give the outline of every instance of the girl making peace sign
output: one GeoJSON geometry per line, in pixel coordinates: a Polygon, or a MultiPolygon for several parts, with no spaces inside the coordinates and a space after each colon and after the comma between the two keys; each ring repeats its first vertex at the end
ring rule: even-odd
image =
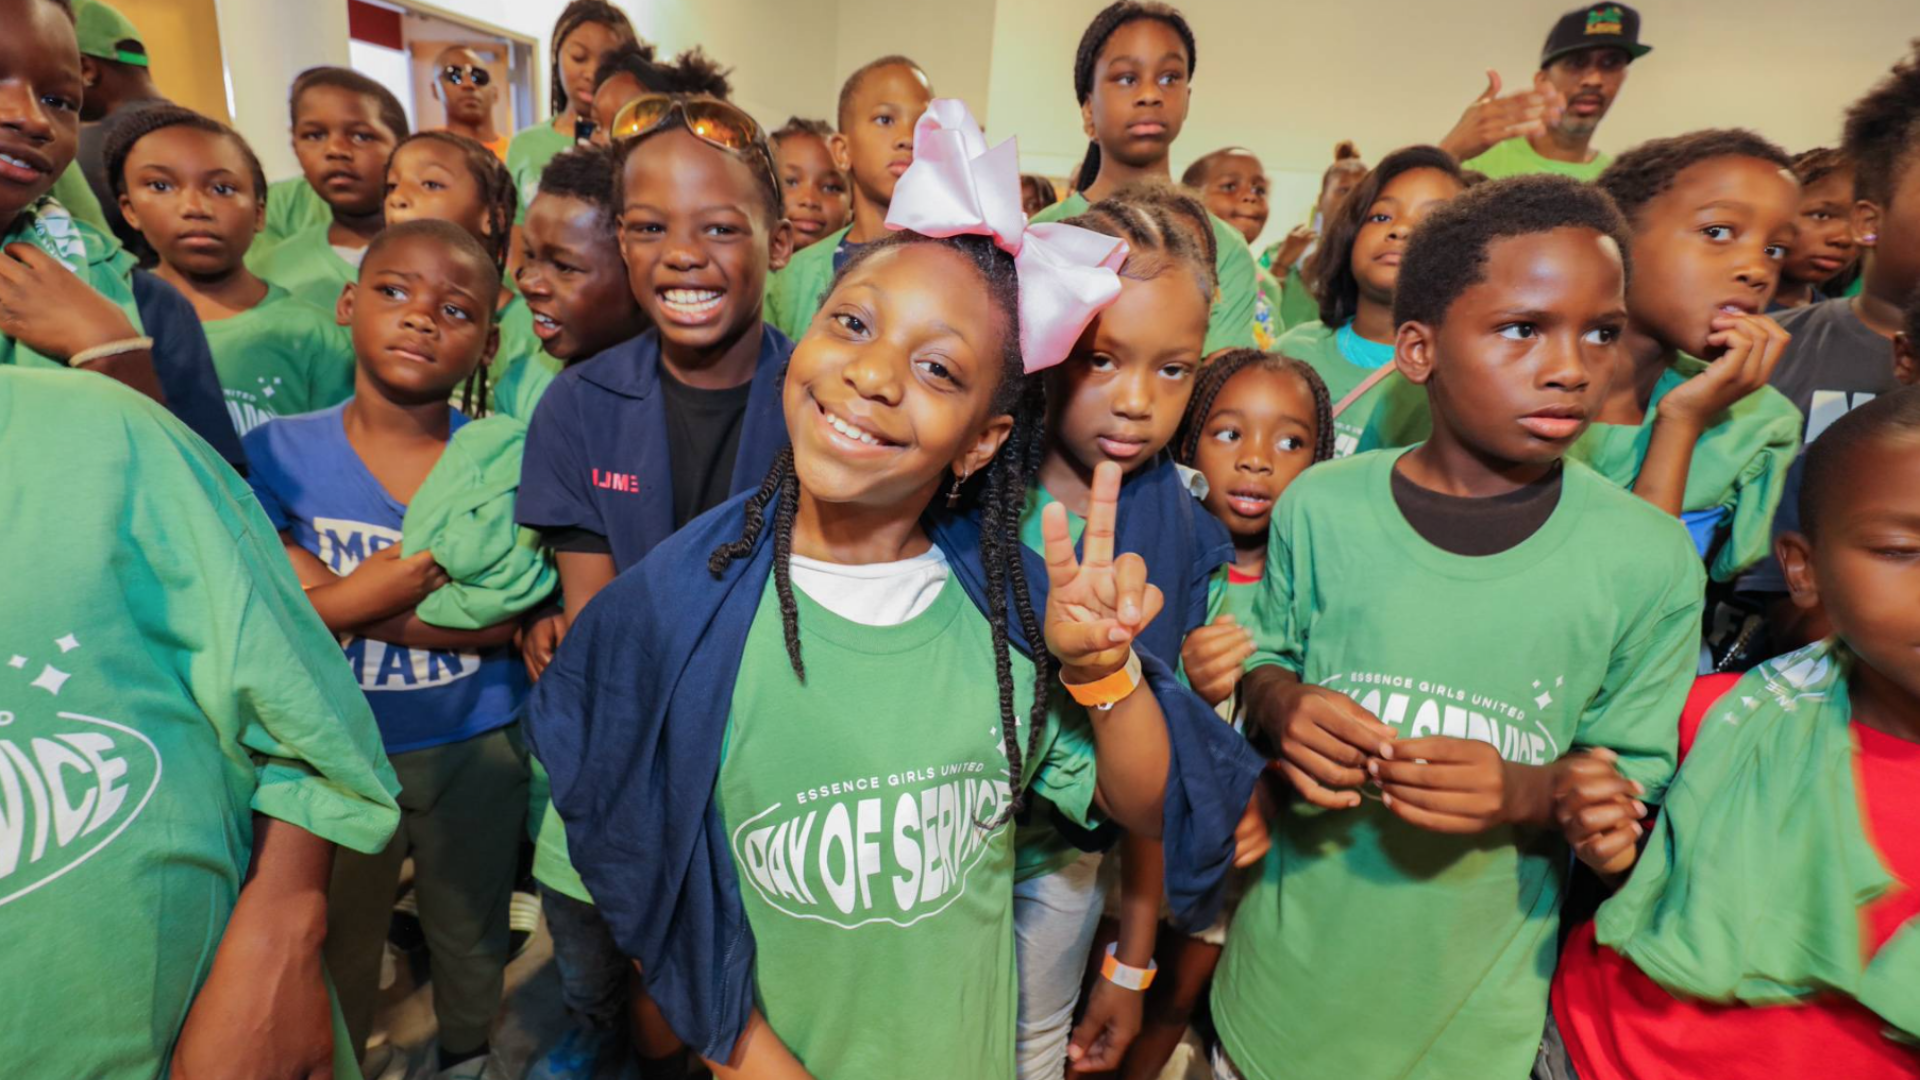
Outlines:
{"type": "Polygon", "coordinates": [[[1157,662],[1130,647],[1161,605],[1138,556],[1113,554],[1118,469],[1096,476],[1083,561],[1075,561],[1063,517],[1048,517],[1045,567],[1019,543],[1019,517],[1037,460],[1044,392],[1032,373],[1060,360],[1093,313],[1118,294],[1119,242],[1065,226],[1025,230],[1011,156],[989,155],[965,111],[934,108],[921,123],[918,144],[942,143],[902,178],[895,206],[988,192],[953,224],[891,235],[848,262],[790,363],[782,399],[791,443],[758,491],[716,507],[661,545],[587,607],[539,684],[529,723],[583,878],[674,1029],[723,1077],[1012,1076],[1016,987],[1011,923],[1012,817],[1035,791],[1083,821],[1105,816],[1148,836],[1166,835],[1188,861],[1224,869],[1259,761],[1157,662]],[[1050,585],[1041,622],[1027,584],[1041,572],[1050,585]],[[1088,724],[1062,725],[1064,709],[1090,708],[1088,724]]]}

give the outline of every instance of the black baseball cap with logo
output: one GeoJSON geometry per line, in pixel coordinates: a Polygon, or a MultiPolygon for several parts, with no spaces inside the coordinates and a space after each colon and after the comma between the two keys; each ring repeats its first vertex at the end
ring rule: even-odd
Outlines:
{"type": "Polygon", "coordinates": [[[1560,56],[1590,48],[1619,48],[1635,60],[1651,51],[1653,47],[1639,43],[1641,18],[1636,9],[1624,3],[1596,3],[1567,13],[1556,22],[1543,47],[1540,65],[1543,69],[1560,56]]]}

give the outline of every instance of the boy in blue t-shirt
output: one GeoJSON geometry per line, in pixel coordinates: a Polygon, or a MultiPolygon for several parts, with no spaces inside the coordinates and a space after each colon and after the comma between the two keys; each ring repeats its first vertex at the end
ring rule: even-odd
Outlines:
{"type": "Polygon", "coordinates": [[[427,625],[414,608],[449,579],[428,551],[401,558],[401,530],[408,504],[466,418],[448,404],[449,397],[497,347],[493,315],[501,280],[491,257],[458,225],[426,220],[391,227],[370,245],[357,282],[340,298],[338,317],[350,325],[357,362],[354,397],[330,410],[268,421],[246,436],[252,486],[281,537],[311,603],[338,638],[372,708],[401,786],[401,825],[386,849],[374,855],[343,854],[335,863],[327,941],[327,961],[356,1047],[365,1043],[375,1002],[382,948],[401,863],[413,856],[421,918],[434,970],[434,1000],[443,1069],[487,1055],[489,1027],[501,1000],[508,949],[508,908],[526,803],[527,771],[515,724],[528,685],[513,645],[518,619],[469,632],[427,625]]]}

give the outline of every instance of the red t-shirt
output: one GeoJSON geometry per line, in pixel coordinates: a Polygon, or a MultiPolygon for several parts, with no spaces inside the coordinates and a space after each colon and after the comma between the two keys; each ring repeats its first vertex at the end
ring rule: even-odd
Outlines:
{"type": "MultiPolygon", "coordinates": [[[[1556,973],[1552,1000],[1554,1015],[1580,1080],[1697,1080],[1702,1077],[1733,1078],[1817,1077],[1838,1080],[1891,1080],[1920,1077],[1920,1052],[1881,1036],[1886,1023],[1851,999],[1833,995],[1806,1005],[1754,1007],[1676,999],[1621,955],[1597,942],[1591,921],[1572,933],[1556,973]]],[[[1862,913],[1869,948],[1877,951],[1904,922],[1920,914],[1920,760],[1920,745],[1854,724],[1857,775],[1869,837],[1898,885],[1862,913]]],[[[1737,675],[1714,675],[1697,680],[1683,714],[1679,741],[1683,759],[1708,709],[1739,680],[1737,675]]]]}

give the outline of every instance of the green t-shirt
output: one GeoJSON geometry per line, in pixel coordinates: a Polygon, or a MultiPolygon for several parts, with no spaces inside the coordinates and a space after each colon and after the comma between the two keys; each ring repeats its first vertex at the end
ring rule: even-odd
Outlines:
{"type": "MultiPolygon", "coordinates": [[[[1736,402],[1697,440],[1681,508],[1690,530],[1710,542],[1699,546],[1710,555],[1709,574],[1714,581],[1725,582],[1768,555],[1771,548],[1772,525],[1801,436],[1802,416],[1789,400],[1769,385],[1736,402]]],[[[1630,487],[1637,479],[1648,448],[1660,400],[1675,387],[1707,368],[1705,362],[1682,353],[1656,383],[1645,420],[1637,426],[1594,423],[1566,453],[1623,487],[1630,487]]]]}
{"type": "Polygon", "coordinates": [[[1282,327],[1287,330],[1319,320],[1320,313],[1318,301],[1304,280],[1298,267],[1290,267],[1281,284],[1281,297],[1279,315],[1282,327]]]}
{"type": "MultiPolygon", "coordinates": [[[[1069,841],[1054,824],[1052,809],[1041,799],[1030,800],[1029,808],[1015,832],[1015,881],[1023,882],[1059,871],[1077,860],[1084,853],[1069,841]]],[[[1030,550],[1044,554],[1044,537],[1042,529],[1042,509],[1056,500],[1044,488],[1036,487],[1029,494],[1028,502],[1021,519],[1021,541],[1030,550]]],[[[1069,510],[1067,516],[1070,540],[1077,545],[1085,528],[1085,519],[1069,510]]],[[[1090,731],[1075,731],[1077,737],[1091,739],[1090,731]]]]}
{"type": "Polygon", "coordinates": [[[516,133],[509,144],[505,163],[516,187],[519,198],[515,221],[516,225],[524,223],[526,208],[536,196],[541,173],[552,159],[576,144],[575,139],[554,129],[550,118],[516,133]]]}
{"type": "Polygon", "coordinates": [[[267,211],[265,227],[258,233],[248,251],[247,260],[249,267],[253,268],[254,260],[292,236],[314,228],[330,225],[332,220],[331,208],[302,175],[270,184],[267,193],[267,211]]]}
{"type": "MultiPolygon", "coordinates": [[[[1208,589],[1206,620],[1210,624],[1222,614],[1232,616],[1238,625],[1251,631],[1254,627],[1254,608],[1260,593],[1261,578],[1242,579],[1230,564],[1216,569],[1209,582],[1208,589]]],[[[1230,721],[1235,721],[1239,713],[1237,687],[1235,692],[1215,707],[1215,712],[1230,721]]],[[[1182,665],[1179,675],[1183,683],[1188,682],[1182,665]]]]}
{"type": "MultiPolygon", "coordinates": [[[[937,1075],[1012,1080],[1018,991],[1012,925],[1013,829],[981,830],[1010,800],[989,624],[956,582],[948,579],[929,608],[896,627],[869,627],[838,616],[795,589],[807,681],[801,686],[789,666],[771,580],[745,643],[715,796],[727,830],[748,921],[756,940],[755,997],[770,1026],[813,1076],[855,1080],[937,1075]],[[884,708],[888,702],[938,703],[938,708],[884,708]]],[[[1061,737],[1052,721],[1027,772],[1035,792],[1085,822],[1097,779],[1091,746],[1061,737]]],[[[1034,669],[1016,651],[1011,669],[1022,741],[1034,669]]]]}
{"type": "MultiPolygon", "coordinates": [[[[136,262],[115,237],[76,218],[50,195],[42,197],[19,215],[0,239],[0,247],[16,243],[30,244],[51,255],[122,310],[137,333],[145,332],[132,289],[132,273],[136,262]]],[[[65,365],[55,361],[5,335],[0,335],[0,364],[67,370],[65,365]]]]}
{"type": "MultiPolygon", "coordinates": [[[[1203,348],[1206,355],[1228,348],[1256,347],[1255,322],[1258,291],[1253,254],[1240,231],[1215,216],[1210,215],[1217,244],[1216,267],[1218,286],[1210,311],[1208,330],[1203,348]]],[[[1035,224],[1058,221],[1084,213],[1090,205],[1084,194],[1076,192],[1064,200],[1042,210],[1031,219],[1035,224]]]]}
{"type": "Polygon", "coordinates": [[[1583,163],[1565,162],[1546,158],[1539,154],[1524,137],[1516,137],[1496,144],[1480,155],[1463,163],[1463,168],[1482,172],[1490,179],[1541,173],[1551,173],[1570,177],[1582,181],[1591,181],[1597,178],[1612,160],[1607,154],[1597,152],[1591,161],[1583,163]]]}
{"type": "Polygon", "coordinates": [[[76,160],[59,176],[49,193],[77,219],[86,223],[104,234],[112,235],[112,228],[102,205],[76,160]]]}
{"type": "Polygon", "coordinates": [[[355,851],[378,852],[397,826],[397,787],[370,710],[333,638],[307,602],[276,534],[246,485],[210,448],[156,404],[108,379],[0,367],[0,453],[8,480],[0,494],[0,557],[26,572],[0,576],[0,949],[13,991],[0,996],[0,1057],[9,1076],[148,1080],[160,1074],[193,997],[206,977],[248,866],[255,813],[273,816],[355,851]]]}
{"type": "Polygon", "coordinates": [[[282,288],[270,285],[268,294],[257,306],[226,319],[202,322],[217,373],[236,432],[243,435],[266,420],[329,408],[353,395],[355,362],[349,329],[336,324],[331,308],[325,311],[296,299],[282,288]]]}
{"type": "Polygon", "coordinates": [[[794,254],[785,268],[768,277],[763,302],[763,319],[791,340],[797,342],[803,337],[821,303],[834,275],[833,255],[850,230],[849,226],[814,243],[794,254]]]}
{"type": "Polygon", "coordinates": [[[328,241],[329,225],[319,225],[289,237],[256,259],[250,255],[247,265],[257,275],[305,302],[324,311],[335,311],[343,287],[357,279],[358,267],[341,256],[328,241]]]}
{"type": "Polygon", "coordinates": [[[540,340],[534,332],[532,315],[525,301],[517,292],[511,293],[507,306],[498,313],[499,345],[488,371],[492,411],[513,416],[523,421],[530,421],[533,409],[548,384],[561,368],[560,362],[546,353],[540,340]]]}
{"type": "MultiPolygon", "coordinates": [[[[1619,753],[1619,768],[1658,801],[1675,767],[1678,716],[1696,660],[1704,581],[1699,563],[1679,523],[1577,463],[1566,463],[1558,505],[1536,534],[1504,553],[1483,557],[1454,556],[1422,540],[1398,509],[1390,488],[1397,452],[1377,452],[1310,468],[1280,498],[1255,616],[1258,651],[1248,665],[1279,664],[1311,683],[1344,692],[1407,738],[1444,734],[1492,743],[1508,761],[1544,765],[1579,747],[1608,747],[1619,753]]],[[[1461,837],[1415,829],[1372,799],[1350,810],[1322,811],[1296,799],[1281,809],[1270,855],[1235,916],[1212,994],[1214,1014],[1228,1053],[1249,1080],[1301,1077],[1406,1078],[1525,1077],[1538,1046],[1555,959],[1559,904],[1570,853],[1556,831],[1511,827],[1461,837]]]]}
{"type": "MultiPolygon", "coordinates": [[[[1425,389],[1410,383],[1396,372],[1379,381],[1334,420],[1336,458],[1384,445],[1401,446],[1424,440],[1432,431],[1425,389]],[[1384,438],[1388,432],[1398,441],[1366,443],[1384,438]]],[[[1327,386],[1330,403],[1335,406],[1376,371],[1347,359],[1339,346],[1339,331],[1330,329],[1317,319],[1291,328],[1282,338],[1277,351],[1310,364],[1327,386]]]]}

